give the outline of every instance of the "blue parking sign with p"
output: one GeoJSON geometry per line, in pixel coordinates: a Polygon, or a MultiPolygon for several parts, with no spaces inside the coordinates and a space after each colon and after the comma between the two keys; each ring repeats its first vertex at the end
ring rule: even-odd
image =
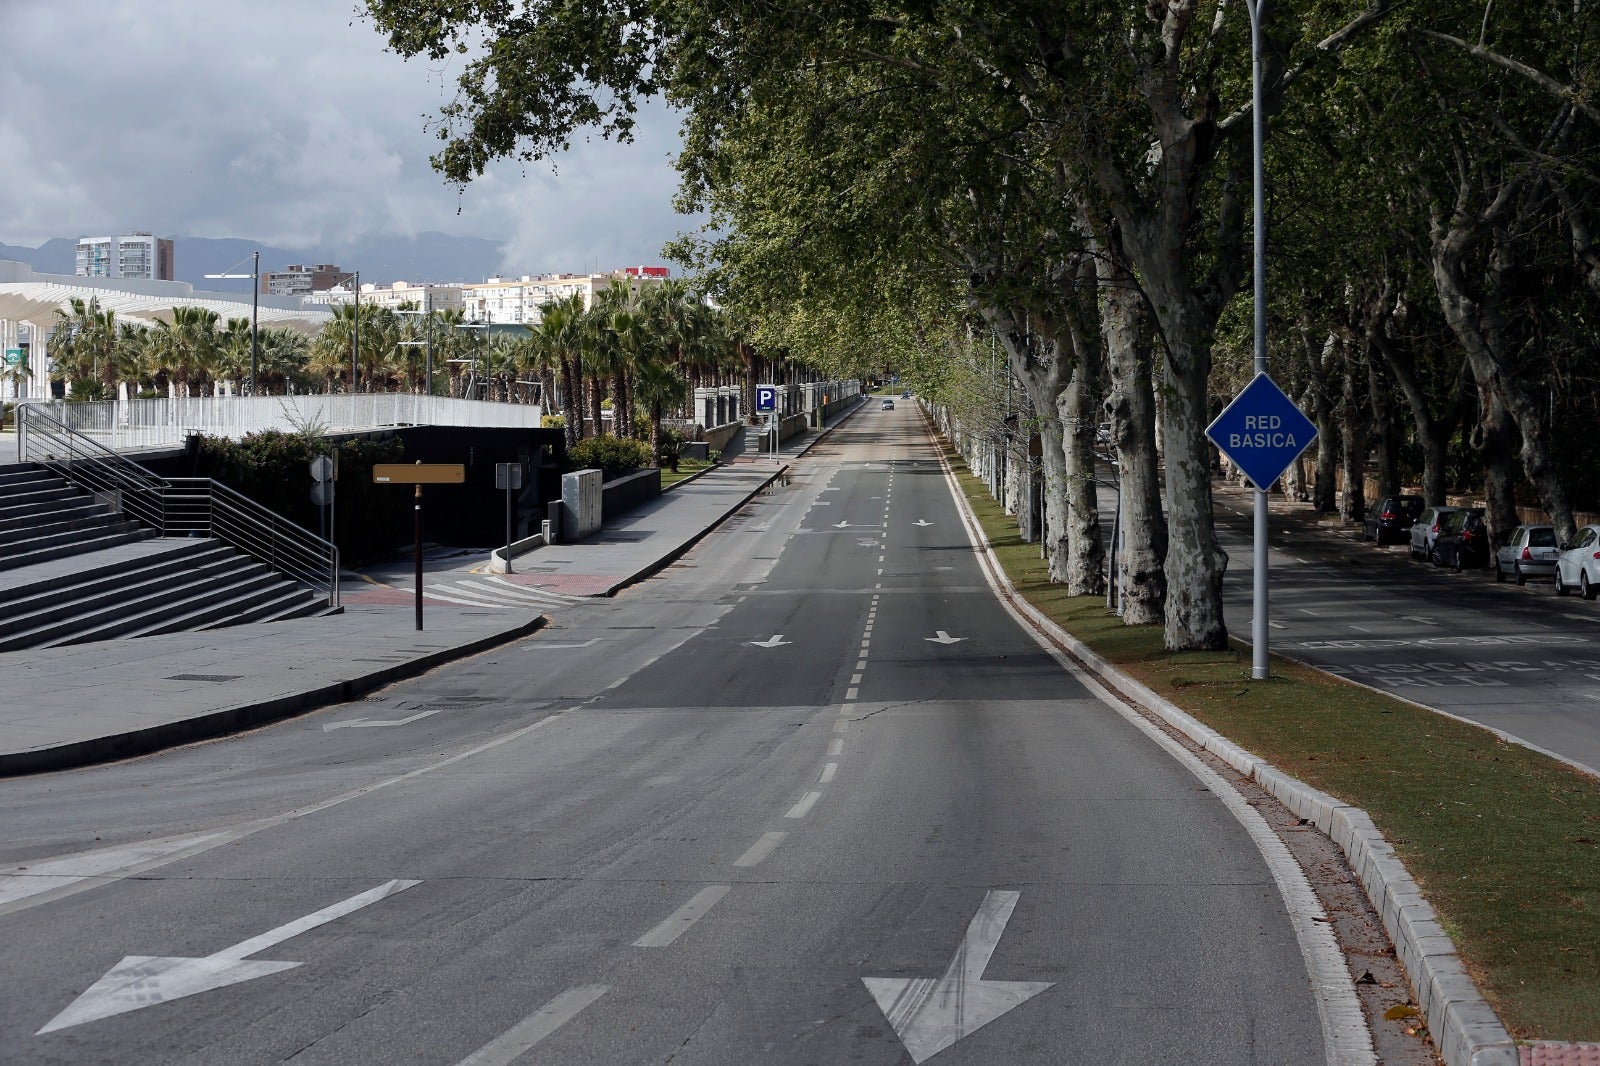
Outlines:
{"type": "Polygon", "coordinates": [[[756,387],[756,413],[775,413],[777,409],[777,387],[770,385],[761,385],[756,387]]]}

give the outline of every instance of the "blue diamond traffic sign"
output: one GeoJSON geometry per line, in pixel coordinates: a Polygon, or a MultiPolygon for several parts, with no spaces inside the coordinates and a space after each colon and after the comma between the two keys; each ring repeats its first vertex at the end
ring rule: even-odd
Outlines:
{"type": "Polygon", "coordinates": [[[1221,451],[1240,468],[1258,489],[1267,489],[1317,437],[1316,427],[1265,373],[1258,373],[1209,426],[1205,433],[1221,451]]]}
{"type": "Polygon", "coordinates": [[[777,387],[770,385],[757,385],[756,390],[756,413],[775,413],[777,409],[777,387]]]}

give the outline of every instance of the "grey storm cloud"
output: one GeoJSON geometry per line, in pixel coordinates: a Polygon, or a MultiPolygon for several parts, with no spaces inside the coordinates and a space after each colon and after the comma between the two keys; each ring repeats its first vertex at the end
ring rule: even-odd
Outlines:
{"type": "Polygon", "coordinates": [[[580,140],[556,164],[498,165],[462,192],[445,185],[426,160],[439,144],[428,123],[454,91],[452,66],[404,61],[383,49],[383,38],[350,2],[318,0],[0,0],[0,21],[10,46],[0,72],[0,242],[34,245],[50,237],[147,229],[166,235],[248,238],[282,246],[335,253],[358,237],[432,231],[505,240],[508,272],[601,268],[659,261],[662,244],[694,223],[672,213],[678,121],[664,106],[646,106],[633,145],[580,140]]]}

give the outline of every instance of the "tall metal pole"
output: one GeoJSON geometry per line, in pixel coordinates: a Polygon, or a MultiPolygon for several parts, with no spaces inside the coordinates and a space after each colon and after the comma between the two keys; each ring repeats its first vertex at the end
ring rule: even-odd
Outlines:
{"type": "MultiPolygon", "coordinates": [[[[1257,374],[1267,373],[1264,177],[1263,147],[1264,139],[1264,117],[1261,98],[1260,27],[1261,7],[1267,0],[1245,0],[1251,26],[1252,86],[1254,288],[1254,369],[1257,374]]],[[[1252,650],[1252,680],[1270,678],[1269,613],[1269,579],[1268,562],[1269,530],[1268,485],[1255,488],[1254,518],[1252,650]]]]}
{"type": "Polygon", "coordinates": [[[352,360],[352,373],[351,392],[352,396],[356,393],[359,358],[360,326],[360,291],[359,270],[353,272],[354,280],[354,314],[352,360]]]}
{"type": "Polygon", "coordinates": [[[431,289],[425,289],[425,319],[427,327],[425,375],[425,394],[430,397],[433,395],[432,377],[433,373],[433,322],[431,304],[431,289]]]}
{"type": "Polygon", "coordinates": [[[254,255],[252,312],[251,329],[251,358],[248,394],[253,396],[256,391],[259,357],[258,316],[260,281],[259,258],[261,254],[257,250],[254,255]]]}

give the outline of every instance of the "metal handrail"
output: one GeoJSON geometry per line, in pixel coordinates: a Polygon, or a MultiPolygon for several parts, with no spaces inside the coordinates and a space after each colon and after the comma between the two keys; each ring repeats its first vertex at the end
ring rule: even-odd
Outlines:
{"type": "Polygon", "coordinates": [[[163,536],[200,535],[213,537],[241,551],[287,577],[326,593],[329,608],[340,607],[339,552],[335,545],[225,485],[210,478],[164,478],[77,432],[36,405],[23,403],[17,409],[19,459],[45,467],[163,536]]]}

